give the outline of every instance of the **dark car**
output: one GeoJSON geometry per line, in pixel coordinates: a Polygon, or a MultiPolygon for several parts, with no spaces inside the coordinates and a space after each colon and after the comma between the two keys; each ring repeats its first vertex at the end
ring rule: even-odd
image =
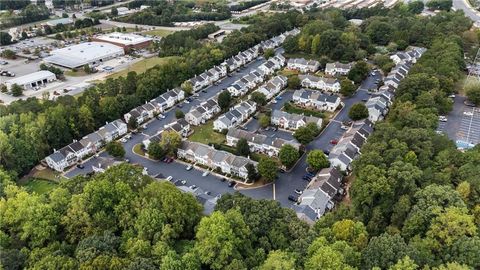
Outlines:
{"type": "Polygon", "coordinates": [[[82,164],[77,164],[77,166],[76,167],[80,169],[84,169],[86,167],[82,164]]]}
{"type": "Polygon", "coordinates": [[[367,102],[369,100],[367,98],[363,98],[362,100],[363,102],[367,102]]]}
{"type": "Polygon", "coordinates": [[[296,195],[292,195],[294,194],[288,196],[288,200],[289,200],[296,203],[297,201],[298,203],[298,196],[296,195]]]}
{"type": "Polygon", "coordinates": [[[306,174],[307,176],[314,177],[316,174],[312,172],[310,172],[306,174]]]}
{"type": "Polygon", "coordinates": [[[285,170],[280,168],[278,171],[281,173],[285,173],[286,171],[285,170]]]}
{"type": "Polygon", "coordinates": [[[207,90],[205,89],[200,92],[207,93],[207,90]]]}
{"type": "Polygon", "coordinates": [[[236,183],[234,181],[230,181],[228,185],[230,187],[236,186],[235,185],[236,183]]]}
{"type": "Polygon", "coordinates": [[[221,182],[224,182],[228,179],[225,178],[221,178],[221,182]]]}
{"type": "Polygon", "coordinates": [[[301,178],[304,180],[310,181],[311,179],[312,178],[306,175],[305,175],[301,178]]]}
{"type": "Polygon", "coordinates": [[[323,150],[323,153],[328,156],[330,153],[328,150],[323,150]]]}

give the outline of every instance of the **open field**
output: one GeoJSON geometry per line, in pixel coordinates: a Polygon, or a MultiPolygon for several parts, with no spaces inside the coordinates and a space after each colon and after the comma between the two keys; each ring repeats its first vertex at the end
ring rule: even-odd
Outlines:
{"type": "Polygon", "coordinates": [[[194,132],[189,138],[190,141],[198,142],[203,144],[214,143],[220,144],[224,142],[225,140],[225,135],[218,133],[213,130],[213,120],[209,121],[203,125],[193,127],[194,132]]]}
{"type": "Polygon", "coordinates": [[[30,179],[24,186],[28,191],[37,193],[38,194],[44,194],[55,188],[58,184],[54,182],[46,180],[38,179],[30,179]]]}
{"type": "Polygon", "coordinates": [[[173,56],[171,57],[165,57],[161,58],[159,57],[155,57],[144,59],[135,63],[131,65],[127,68],[121,71],[112,74],[106,77],[107,79],[110,78],[117,78],[121,76],[126,76],[130,71],[134,71],[138,74],[145,72],[148,69],[157,65],[161,65],[167,63],[168,61],[176,59],[178,57],[173,56]]]}
{"type": "Polygon", "coordinates": [[[144,32],[142,33],[144,34],[151,35],[159,37],[163,37],[167,36],[173,32],[173,31],[166,30],[162,29],[155,29],[157,30],[152,30],[144,32]]]}

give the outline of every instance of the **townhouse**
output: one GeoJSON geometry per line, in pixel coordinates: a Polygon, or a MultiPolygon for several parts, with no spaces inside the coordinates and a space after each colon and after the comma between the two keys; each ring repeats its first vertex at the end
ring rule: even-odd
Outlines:
{"type": "Polygon", "coordinates": [[[157,114],[158,113],[162,113],[172,107],[177,103],[181,101],[185,98],[185,92],[180,88],[176,88],[172,90],[170,90],[162,94],[158,97],[150,101],[150,103],[154,106],[155,106],[157,114]]]}
{"type": "Polygon", "coordinates": [[[188,80],[187,81],[191,83],[192,87],[195,92],[199,90],[212,84],[227,75],[227,66],[225,65],[221,65],[219,66],[215,66],[210,69],[205,71],[199,75],[192,78],[188,80]]]}
{"type": "Polygon", "coordinates": [[[244,101],[234,107],[226,113],[222,115],[215,120],[213,124],[213,129],[219,131],[225,130],[238,125],[248,119],[256,110],[256,103],[251,101],[244,101]]]}
{"type": "Polygon", "coordinates": [[[320,65],[319,61],[313,60],[307,60],[303,58],[290,58],[287,63],[287,68],[293,70],[297,70],[303,73],[311,72],[315,72],[319,69],[320,65]]]}
{"type": "Polygon", "coordinates": [[[341,104],[341,100],[337,95],[331,94],[326,94],[319,91],[311,90],[301,89],[295,91],[292,99],[295,104],[306,107],[310,107],[314,108],[318,110],[334,112],[341,104]]]}
{"type": "Polygon", "coordinates": [[[398,65],[402,63],[409,62],[416,63],[416,62],[422,55],[426,50],[425,48],[419,47],[411,46],[409,50],[405,51],[398,52],[390,56],[390,60],[391,58],[395,64],[398,65]]]}
{"type": "Polygon", "coordinates": [[[266,75],[271,75],[277,70],[281,68],[285,65],[286,60],[281,54],[277,54],[266,62],[259,66],[258,69],[262,70],[266,75]]]}
{"type": "Polygon", "coordinates": [[[228,152],[217,150],[212,147],[196,142],[183,141],[177,152],[178,157],[200,165],[206,166],[212,169],[219,169],[223,174],[235,176],[247,180],[248,178],[247,164],[252,164],[256,169],[257,162],[241,156],[236,156],[228,152]]]}
{"type": "Polygon", "coordinates": [[[322,128],[322,119],[317,117],[300,115],[301,114],[288,113],[283,111],[277,110],[273,110],[271,116],[271,122],[272,124],[284,129],[295,130],[309,123],[313,123],[317,124],[318,128],[322,128]]]}
{"type": "Polygon", "coordinates": [[[376,122],[380,120],[383,120],[389,110],[389,106],[391,105],[393,97],[393,94],[389,92],[379,92],[370,98],[369,98],[365,104],[368,110],[369,114],[368,119],[372,122],[376,122]]]}
{"type": "Polygon", "coordinates": [[[190,124],[184,119],[179,119],[176,121],[168,124],[163,127],[165,128],[161,130],[156,134],[142,141],[142,143],[145,149],[149,149],[148,148],[151,143],[156,143],[160,142],[162,137],[162,133],[166,131],[174,131],[176,132],[183,137],[187,137],[189,135],[190,129],[190,124]]]}
{"type": "Polygon", "coordinates": [[[337,93],[340,91],[340,84],[339,80],[332,78],[320,77],[307,74],[309,75],[299,75],[299,78],[302,86],[307,88],[311,88],[337,93]]]}
{"type": "Polygon", "coordinates": [[[368,120],[364,120],[366,121],[361,125],[354,127],[347,131],[334,148],[330,151],[329,158],[332,167],[335,167],[342,171],[351,171],[351,163],[360,153],[360,147],[364,144],[368,137],[373,131],[373,123],[368,120]]]}
{"type": "Polygon", "coordinates": [[[185,115],[185,120],[192,125],[199,125],[204,123],[215,115],[220,112],[220,108],[217,101],[218,96],[214,96],[208,100],[203,102],[198,106],[193,108],[186,114],[185,115]]]}
{"type": "Polygon", "coordinates": [[[269,81],[258,88],[258,89],[254,91],[257,92],[264,94],[267,100],[269,100],[279,93],[280,91],[286,87],[288,82],[288,78],[287,77],[282,75],[278,75],[269,80],[269,81]]]}
{"type": "Polygon", "coordinates": [[[280,150],[283,145],[288,144],[299,150],[301,146],[298,142],[285,140],[281,138],[271,137],[261,134],[257,134],[253,132],[243,130],[235,128],[229,128],[226,138],[226,144],[230,146],[236,146],[237,142],[241,139],[246,139],[251,151],[266,154],[270,156],[278,156],[280,150]]]}
{"type": "Polygon", "coordinates": [[[351,69],[353,65],[353,63],[349,63],[345,64],[339,62],[336,62],[332,63],[327,63],[325,69],[325,74],[332,76],[344,76],[348,74],[348,73],[351,69]]]}
{"type": "Polygon", "coordinates": [[[101,147],[107,143],[127,133],[127,126],[125,123],[118,119],[102,127],[96,132],[90,134],[84,137],[79,141],[75,141],[59,150],[54,150],[54,153],[46,157],[45,160],[48,166],[53,169],[60,172],[64,171],[64,169],[75,164],[86,156],[94,153],[101,147]]]}
{"type": "Polygon", "coordinates": [[[141,105],[133,109],[129,112],[125,114],[124,115],[124,119],[126,123],[129,123],[130,119],[135,119],[136,123],[140,124],[152,118],[153,118],[155,112],[155,108],[156,107],[151,104],[148,103],[141,105]]]}

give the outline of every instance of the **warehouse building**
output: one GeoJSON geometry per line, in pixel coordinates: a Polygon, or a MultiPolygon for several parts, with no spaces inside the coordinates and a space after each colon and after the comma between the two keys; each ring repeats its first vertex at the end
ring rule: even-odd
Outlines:
{"type": "Polygon", "coordinates": [[[44,59],[45,62],[68,68],[72,69],[82,67],[86,65],[96,66],[108,60],[121,56],[125,54],[123,48],[112,44],[100,42],[87,42],[51,51],[51,56],[44,59]]]}
{"type": "Polygon", "coordinates": [[[150,38],[139,35],[128,33],[124,33],[114,32],[108,34],[100,35],[92,38],[93,41],[106,42],[124,48],[125,52],[127,52],[133,49],[137,50],[146,48],[152,43],[152,38],[150,38]]]}
{"type": "Polygon", "coordinates": [[[61,19],[56,19],[48,21],[46,24],[47,25],[53,27],[54,27],[61,24],[64,25],[70,25],[74,23],[72,19],[70,18],[59,18],[61,19]]]}
{"type": "Polygon", "coordinates": [[[38,89],[38,87],[43,86],[57,79],[55,74],[49,71],[43,70],[41,71],[35,72],[30,74],[12,79],[5,82],[5,86],[6,85],[8,90],[10,90],[13,85],[16,84],[22,87],[26,90],[33,89],[38,89]]]}

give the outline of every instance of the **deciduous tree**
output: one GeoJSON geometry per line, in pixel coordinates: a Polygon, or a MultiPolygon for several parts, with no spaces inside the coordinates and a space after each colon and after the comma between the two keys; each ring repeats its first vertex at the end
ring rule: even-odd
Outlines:
{"type": "Polygon", "coordinates": [[[119,158],[123,158],[125,154],[125,150],[120,142],[112,141],[113,142],[109,142],[106,147],[106,150],[111,156],[119,158]]]}
{"type": "Polygon", "coordinates": [[[258,169],[259,174],[263,177],[268,181],[271,182],[275,180],[277,176],[277,166],[276,162],[272,159],[267,157],[264,157],[259,161],[257,169],[258,169]]]}
{"type": "Polygon", "coordinates": [[[289,144],[284,144],[281,148],[279,152],[279,158],[283,165],[284,165],[288,168],[292,167],[297,161],[299,159],[300,155],[299,151],[289,144]]]}
{"type": "Polygon", "coordinates": [[[327,168],[330,164],[325,154],[320,150],[313,150],[308,153],[307,158],[306,160],[308,165],[312,168],[316,170],[319,170],[323,168],[327,168]]]}

